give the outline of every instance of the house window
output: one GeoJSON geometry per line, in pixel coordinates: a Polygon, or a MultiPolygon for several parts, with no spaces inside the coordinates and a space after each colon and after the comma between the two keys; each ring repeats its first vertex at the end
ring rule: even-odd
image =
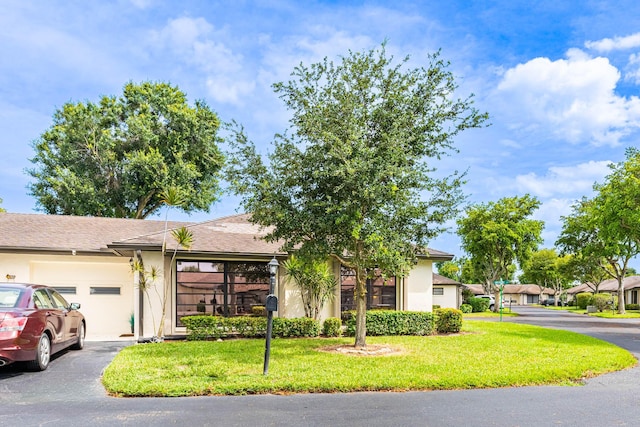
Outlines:
{"type": "Polygon", "coordinates": [[[267,262],[236,262],[214,261],[197,261],[177,260],[177,285],[176,289],[177,313],[177,326],[183,326],[180,322],[181,317],[185,316],[203,314],[228,316],[250,315],[253,306],[264,306],[269,290],[269,274],[267,262]]]}
{"type": "Polygon", "coordinates": [[[433,295],[436,296],[443,296],[444,294],[444,288],[442,287],[434,287],[433,290],[433,295]]]}
{"type": "MultiPolygon", "coordinates": [[[[366,279],[367,301],[367,309],[396,309],[396,282],[395,277],[384,278],[378,269],[371,271],[372,275],[366,279]]],[[[356,279],[354,270],[341,266],[341,274],[340,278],[341,292],[341,310],[343,311],[356,309],[354,294],[356,279]]]]}
{"type": "Polygon", "coordinates": [[[535,304],[539,303],[539,295],[527,295],[527,303],[530,304],[535,304]]]}
{"type": "Polygon", "coordinates": [[[632,300],[628,303],[633,304],[638,304],[638,290],[632,290],[630,294],[630,300],[632,300]]]}

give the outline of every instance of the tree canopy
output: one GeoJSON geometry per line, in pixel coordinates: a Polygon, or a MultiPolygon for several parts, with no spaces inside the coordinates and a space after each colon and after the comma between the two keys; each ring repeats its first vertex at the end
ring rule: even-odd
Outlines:
{"type": "Polygon", "coordinates": [[[495,281],[510,278],[515,270],[513,267],[515,263],[522,265],[526,262],[542,241],[541,236],[544,225],[542,221],[530,219],[531,215],[539,208],[540,202],[534,197],[527,195],[520,197],[506,197],[495,202],[471,205],[466,210],[466,215],[458,220],[458,234],[461,238],[463,248],[469,256],[475,271],[482,275],[485,293],[495,293],[495,281]]]}
{"type": "Polygon", "coordinates": [[[54,113],[52,125],[33,144],[36,155],[30,160],[35,166],[27,171],[35,180],[29,187],[41,210],[50,214],[86,215],[112,217],[145,218],[157,212],[163,204],[161,194],[171,187],[179,189],[184,203],[178,207],[186,212],[201,210],[207,211],[219,195],[219,176],[223,161],[218,145],[219,139],[217,135],[220,123],[216,114],[202,101],[196,101],[192,108],[187,103],[186,95],[177,88],[166,83],[147,83],[135,84],[130,82],[124,86],[121,97],[103,96],[98,103],[88,102],[68,103],[54,113]]]}
{"type": "Polygon", "coordinates": [[[542,297],[542,291],[544,287],[553,289],[555,297],[554,305],[557,305],[559,297],[563,290],[569,287],[573,279],[571,275],[572,271],[569,267],[572,255],[558,255],[555,249],[542,249],[532,253],[528,260],[522,266],[523,273],[520,278],[527,283],[533,283],[538,285],[540,289],[540,294],[542,297]]]}
{"type": "Polygon", "coordinates": [[[627,274],[629,261],[640,253],[640,215],[637,210],[640,199],[640,152],[635,149],[628,149],[626,161],[611,165],[612,173],[606,177],[604,183],[594,185],[595,195],[593,199],[586,198],[574,205],[572,213],[563,219],[563,229],[556,243],[566,253],[570,253],[585,259],[597,261],[602,271],[618,281],[618,313],[625,313],[624,278],[627,274]]]}
{"type": "Polygon", "coordinates": [[[481,126],[488,117],[473,108],[471,98],[455,99],[456,81],[438,54],[429,56],[429,67],[407,69],[409,57],[397,62],[388,56],[384,46],[365,52],[350,52],[336,63],[327,59],[309,66],[300,65],[294,69],[291,81],[274,84],[274,89],[292,113],[289,132],[277,135],[266,166],[252,144],[239,129],[234,144],[228,176],[235,191],[242,196],[242,206],[252,214],[252,221],[269,228],[268,240],[283,240],[286,248],[332,257],[356,273],[356,346],[365,346],[366,277],[376,266],[387,276],[401,276],[407,273],[428,241],[445,229],[444,223],[455,216],[463,197],[460,187],[464,176],[456,172],[443,178],[435,174],[436,164],[441,157],[454,151],[453,139],[460,131],[481,126]]]}

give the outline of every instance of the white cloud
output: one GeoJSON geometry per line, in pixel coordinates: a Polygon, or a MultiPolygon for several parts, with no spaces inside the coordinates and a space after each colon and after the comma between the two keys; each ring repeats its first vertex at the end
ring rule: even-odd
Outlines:
{"type": "Polygon", "coordinates": [[[622,50],[640,47],[640,33],[636,33],[631,35],[622,37],[606,38],[596,41],[588,41],[585,43],[585,47],[600,52],[609,52],[615,50],[622,50]]]}
{"type": "Polygon", "coordinates": [[[604,177],[610,172],[609,165],[611,161],[589,161],[589,162],[570,167],[550,167],[545,176],[540,176],[533,172],[526,174],[517,176],[515,180],[515,185],[520,193],[529,193],[541,198],[548,198],[559,195],[572,195],[577,199],[592,192],[592,187],[595,182],[602,182],[604,177]]]}
{"type": "Polygon", "coordinates": [[[169,21],[166,26],[159,31],[152,33],[151,39],[157,49],[162,52],[164,48],[168,48],[170,53],[175,56],[177,60],[195,68],[195,70],[205,75],[204,80],[211,97],[218,102],[242,105],[244,100],[255,88],[254,79],[245,69],[243,56],[235,53],[224,42],[225,34],[221,32],[216,32],[214,26],[203,18],[180,17],[169,21]]]}
{"type": "Polygon", "coordinates": [[[640,55],[636,54],[630,54],[628,62],[625,72],[625,80],[632,81],[636,84],[640,84],[640,55]]]}
{"type": "Polygon", "coordinates": [[[620,144],[620,139],[638,130],[640,123],[640,100],[636,97],[625,98],[616,95],[615,90],[620,77],[618,69],[611,64],[607,58],[600,57],[592,58],[579,49],[571,49],[567,54],[567,58],[554,61],[540,57],[519,65],[506,71],[494,94],[497,109],[502,113],[500,119],[508,122],[508,126],[515,130],[528,133],[536,132],[572,143],[588,142],[598,146],[607,145],[614,146],[620,144]]]}

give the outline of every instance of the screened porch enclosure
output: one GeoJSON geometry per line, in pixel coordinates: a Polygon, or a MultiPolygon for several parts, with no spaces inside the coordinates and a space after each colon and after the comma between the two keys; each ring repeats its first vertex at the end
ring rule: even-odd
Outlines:
{"type": "MultiPolygon", "coordinates": [[[[379,271],[374,271],[372,277],[366,279],[367,301],[367,309],[387,309],[396,310],[396,281],[395,277],[384,278],[379,271]]],[[[340,278],[341,298],[341,311],[355,310],[356,308],[354,292],[356,281],[355,271],[346,267],[342,266],[340,278]]]]}
{"type": "Polygon", "coordinates": [[[176,266],[176,310],[178,326],[183,326],[180,320],[183,316],[187,316],[203,314],[226,316],[238,316],[251,314],[253,306],[264,306],[269,292],[269,272],[267,263],[254,262],[208,261],[178,260],[176,266]]]}

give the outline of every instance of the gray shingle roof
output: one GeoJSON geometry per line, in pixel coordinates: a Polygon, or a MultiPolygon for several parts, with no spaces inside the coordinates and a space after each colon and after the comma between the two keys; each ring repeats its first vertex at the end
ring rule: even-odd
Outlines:
{"type": "MultiPolygon", "coordinates": [[[[88,253],[102,253],[114,251],[125,251],[133,249],[160,249],[164,238],[165,222],[160,220],[143,220],[116,218],[34,214],[0,213],[0,251],[6,252],[27,251],[61,252],[72,251],[88,253]]],[[[191,253],[242,254],[264,255],[281,254],[279,242],[269,243],[260,238],[266,234],[259,226],[249,223],[249,214],[240,214],[198,223],[190,222],[168,222],[168,230],[186,226],[193,232],[194,240],[191,253]]],[[[451,259],[453,255],[428,248],[429,258],[436,260],[451,259]]],[[[177,246],[169,234],[167,240],[167,249],[172,250],[177,246]]]]}
{"type": "MultiPolygon", "coordinates": [[[[108,251],[107,245],[115,241],[156,232],[164,229],[164,221],[94,217],[9,213],[0,213],[0,249],[6,252],[26,250],[37,251],[58,251],[101,252],[108,251]]],[[[172,222],[169,226],[178,227],[184,223],[172,222]]]]}

